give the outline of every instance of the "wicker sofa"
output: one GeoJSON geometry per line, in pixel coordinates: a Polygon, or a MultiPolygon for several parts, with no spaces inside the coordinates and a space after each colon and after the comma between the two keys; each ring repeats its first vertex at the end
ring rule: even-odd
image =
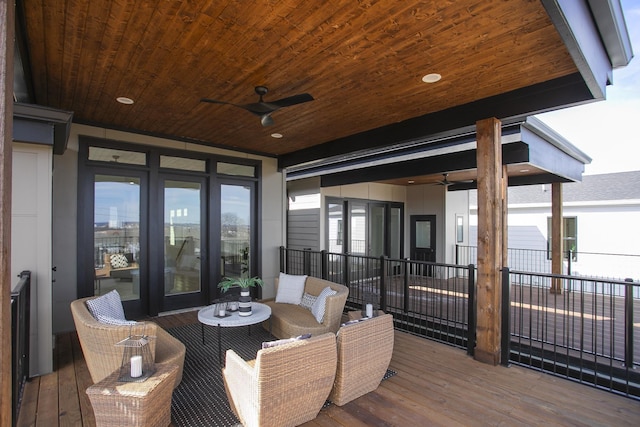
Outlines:
{"type": "MultiPolygon", "coordinates": [[[[343,312],[349,291],[346,286],[325,280],[309,276],[305,280],[304,292],[315,296],[319,295],[324,288],[329,287],[338,293],[334,295],[327,297],[324,317],[322,323],[318,322],[309,309],[298,305],[275,302],[275,299],[261,301],[270,306],[272,311],[270,320],[263,322],[263,327],[268,330],[276,337],[281,339],[293,337],[305,334],[318,335],[329,332],[336,333],[340,326],[343,312]]],[[[278,288],[278,279],[275,280],[276,292],[278,288]]]]}
{"type": "Polygon", "coordinates": [[[382,380],[391,360],[394,344],[394,335],[393,316],[389,314],[382,315],[353,324],[347,324],[341,327],[337,335],[337,345],[338,361],[335,382],[329,398],[334,404],[341,406],[359,397],[376,389],[382,380]]]}
{"type": "Polygon", "coordinates": [[[229,403],[231,408],[245,427],[270,426],[296,426],[315,419],[326,400],[332,387],[336,371],[336,340],[333,332],[265,349],[259,350],[254,361],[247,362],[232,350],[227,350],[225,367],[222,372],[229,403]]]}
{"type": "Polygon", "coordinates": [[[114,345],[132,335],[146,335],[157,338],[150,340],[151,350],[157,364],[169,363],[179,366],[175,381],[174,388],[181,382],[186,348],[182,343],[156,324],[152,322],[140,322],[135,325],[128,325],[118,326],[101,323],[96,320],[87,308],[86,301],[95,297],[89,297],[76,300],[71,303],[71,310],[81,347],[92,379],[94,383],[99,382],[121,367],[123,349],[114,345]]]}

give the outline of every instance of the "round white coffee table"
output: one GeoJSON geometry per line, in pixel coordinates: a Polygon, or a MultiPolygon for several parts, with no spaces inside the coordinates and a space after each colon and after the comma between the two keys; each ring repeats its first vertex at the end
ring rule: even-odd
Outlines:
{"type": "Polygon", "coordinates": [[[198,311],[198,319],[201,324],[202,334],[202,343],[205,344],[205,338],[204,325],[215,326],[217,329],[217,335],[219,359],[220,364],[222,360],[221,337],[221,329],[225,327],[235,327],[246,326],[250,327],[252,325],[257,324],[269,319],[271,315],[271,309],[268,305],[256,302],[251,302],[252,312],[251,316],[240,316],[238,311],[232,312],[226,317],[218,317],[215,312],[216,304],[210,305],[198,311]]]}

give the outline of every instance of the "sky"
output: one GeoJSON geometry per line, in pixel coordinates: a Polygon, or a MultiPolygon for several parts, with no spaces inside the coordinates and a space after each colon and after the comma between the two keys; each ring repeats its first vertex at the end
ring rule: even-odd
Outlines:
{"type": "Polygon", "coordinates": [[[640,121],[640,3],[636,0],[621,0],[634,55],[628,66],[613,71],[613,85],[606,88],[606,100],[538,115],[536,117],[548,125],[592,159],[591,163],[586,165],[584,174],[589,175],[640,170],[640,139],[638,129],[640,121]]]}

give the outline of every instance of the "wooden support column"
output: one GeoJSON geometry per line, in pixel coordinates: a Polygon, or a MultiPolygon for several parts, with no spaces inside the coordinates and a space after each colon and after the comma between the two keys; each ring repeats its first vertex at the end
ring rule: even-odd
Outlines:
{"type": "MultiPolygon", "coordinates": [[[[552,183],[552,219],[551,242],[552,274],[563,274],[563,218],[563,206],[562,183],[552,183]]],[[[562,280],[553,278],[550,291],[553,293],[562,294],[562,280]]]]}
{"type": "Polygon", "coordinates": [[[503,197],[504,185],[502,177],[501,122],[494,117],[476,122],[478,185],[478,246],[477,315],[475,359],[485,363],[496,365],[500,363],[501,345],[501,271],[503,260],[504,224],[503,197]]]}
{"type": "Polygon", "coordinates": [[[1,369],[0,378],[0,426],[12,426],[12,397],[11,308],[11,201],[12,179],[12,139],[13,109],[13,69],[14,47],[14,2],[2,0],[0,4],[0,112],[1,118],[0,123],[0,234],[0,336],[2,349],[0,353],[0,365],[1,369]]]}

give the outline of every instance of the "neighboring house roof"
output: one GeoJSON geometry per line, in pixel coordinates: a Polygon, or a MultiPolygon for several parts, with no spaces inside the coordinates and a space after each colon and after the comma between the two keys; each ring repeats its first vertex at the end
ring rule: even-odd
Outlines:
{"type": "MultiPolygon", "coordinates": [[[[563,183],[563,202],[580,202],[614,200],[640,200],[640,171],[625,172],[583,176],[582,182],[563,183]]],[[[537,185],[510,187],[508,191],[508,205],[532,204],[551,203],[551,184],[537,185]]],[[[477,207],[477,190],[472,190],[469,195],[469,202],[471,207],[477,207]]]]}

